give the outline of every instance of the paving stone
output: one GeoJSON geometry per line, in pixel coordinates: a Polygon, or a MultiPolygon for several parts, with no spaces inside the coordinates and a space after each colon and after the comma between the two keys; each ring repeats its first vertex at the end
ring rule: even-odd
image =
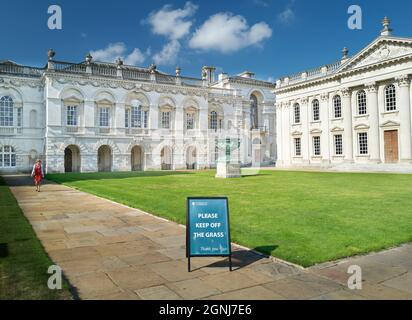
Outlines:
{"type": "Polygon", "coordinates": [[[368,300],[352,291],[342,289],[337,291],[327,293],[317,297],[310,299],[313,300],[348,300],[346,301],[355,300],[368,300]]]}
{"type": "Polygon", "coordinates": [[[119,258],[126,263],[130,265],[136,266],[152,264],[162,262],[168,261],[172,260],[168,257],[158,252],[154,251],[155,252],[151,252],[142,254],[131,255],[121,256],[119,258]]]}
{"type": "Polygon", "coordinates": [[[222,273],[201,277],[201,281],[202,280],[218,289],[223,292],[233,291],[249,287],[257,286],[260,283],[250,278],[246,275],[237,271],[229,272],[228,270],[226,273],[222,273]]]}
{"type": "Polygon", "coordinates": [[[199,271],[188,272],[186,264],[180,261],[174,261],[170,261],[153,264],[148,265],[147,267],[166,279],[171,282],[180,281],[194,278],[202,276],[206,274],[205,272],[199,271]]]}
{"type": "Polygon", "coordinates": [[[314,275],[304,274],[300,274],[298,275],[289,277],[284,279],[278,280],[268,284],[262,285],[265,287],[289,299],[309,299],[326,294],[330,292],[336,291],[343,288],[342,286],[333,281],[322,278],[314,275]]]}
{"type": "Polygon", "coordinates": [[[191,279],[178,282],[170,283],[167,284],[169,288],[170,288],[178,294],[185,299],[192,300],[199,299],[207,297],[214,295],[221,294],[221,292],[214,287],[203,281],[197,278],[191,279]]]}
{"type": "Polygon", "coordinates": [[[412,299],[412,291],[410,292],[405,291],[396,289],[389,286],[374,284],[375,285],[364,284],[361,290],[355,290],[354,292],[357,294],[370,300],[404,300],[408,299],[408,300],[412,299]]]}
{"type": "Polygon", "coordinates": [[[262,286],[254,286],[256,287],[247,288],[219,295],[212,296],[207,298],[207,300],[285,300],[285,298],[279,294],[276,293],[262,286]]]}
{"type": "Polygon", "coordinates": [[[381,283],[383,285],[388,287],[393,288],[410,293],[412,293],[412,273],[407,272],[409,273],[394,278],[381,283]]]}
{"type": "Polygon", "coordinates": [[[82,275],[75,278],[71,278],[70,280],[73,286],[76,287],[80,295],[91,298],[104,295],[113,294],[121,292],[121,289],[113,283],[109,277],[105,273],[99,272],[90,274],[82,275]]]}
{"type": "Polygon", "coordinates": [[[141,299],[146,300],[179,300],[183,299],[174,292],[167,287],[163,285],[160,286],[158,286],[137,290],[135,291],[136,293],[141,299]]]}
{"type": "Polygon", "coordinates": [[[141,266],[137,267],[131,267],[115,270],[108,273],[111,279],[121,288],[135,291],[141,289],[164,284],[166,280],[150,269],[145,266],[141,266]]]}

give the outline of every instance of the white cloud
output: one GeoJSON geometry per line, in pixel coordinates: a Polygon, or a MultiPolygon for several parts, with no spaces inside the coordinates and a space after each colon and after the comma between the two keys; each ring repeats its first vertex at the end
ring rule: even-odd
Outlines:
{"type": "Polygon", "coordinates": [[[170,42],[166,44],[160,52],[155,54],[153,57],[153,61],[158,65],[167,65],[174,64],[177,60],[178,54],[180,51],[181,46],[179,42],[176,40],[171,40],[170,42]]]}
{"type": "Polygon", "coordinates": [[[159,11],[153,12],[150,14],[147,20],[151,27],[154,34],[165,36],[172,40],[177,40],[189,34],[192,23],[188,18],[192,17],[199,7],[195,5],[190,2],[187,2],[183,9],[177,9],[173,10],[171,5],[166,5],[162,7],[159,11]]]}
{"type": "Polygon", "coordinates": [[[121,58],[123,59],[125,64],[132,65],[140,64],[144,62],[149,51],[144,54],[140,49],[136,48],[129,54],[126,45],[122,42],[117,43],[113,43],[109,44],[106,48],[93,51],[91,51],[91,56],[92,54],[94,60],[104,62],[114,62],[116,59],[121,58]]]}
{"type": "Polygon", "coordinates": [[[224,53],[234,52],[246,47],[259,44],[264,40],[272,36],[272,30],[265,22],[261,22],[249,27],[245,18],[239,15],[234,16],[233,14],[227,13],[219,13],[212,16],[199,27],[195,32],[189,42],[190,48],[205,50],[205,51],[214,50],[224,53]]]}
{"type": "Polygon", "coordinates": [[[295,14],[293,10],[289,7],[282,12],[278,15],[278,18],[282,23],[287,24],[291,23],[294,19],[295,18],[295,14]]]}

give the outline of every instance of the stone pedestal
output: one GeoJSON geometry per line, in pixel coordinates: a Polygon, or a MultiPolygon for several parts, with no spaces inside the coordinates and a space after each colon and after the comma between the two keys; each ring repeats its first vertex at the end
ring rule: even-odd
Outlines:
{"type": "Polygon", "coordinates": [[[241,168],[239,163],[218,162],[217,165],[217,171],[216,178],[240,178],[241,176],[241,168]]]}

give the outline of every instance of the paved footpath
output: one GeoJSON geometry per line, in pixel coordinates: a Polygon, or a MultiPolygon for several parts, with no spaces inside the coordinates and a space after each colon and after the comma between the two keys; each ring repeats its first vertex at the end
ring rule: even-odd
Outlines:
{"type": "Polygon", "coordinates": [[[154,217],[143,212],[60,185],[51,183],[44,185],[41,193],[35,193],[30,176],[7,176],[6,180],[25,214],[52,260],[59,265],[81,299],[229,299],[412,299],[412,244],[381,253],[318,266],[305,270],[261,256],[247,250],[236,248],[233,259],[236,271],[229,273],[226,261],[212,258],[193,259],[194,272],[188,274],[185,256],[185,229],[177,224],[154,217]],[[347,288],[348,267],[354,264],[361,266],[364,280],[362,290],[352,291],[347,288]]]}

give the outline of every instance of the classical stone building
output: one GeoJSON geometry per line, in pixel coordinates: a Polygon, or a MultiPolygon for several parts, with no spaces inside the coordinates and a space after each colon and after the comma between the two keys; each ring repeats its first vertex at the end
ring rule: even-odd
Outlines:
{"type": "Polygon", "coordinates": [[[215,167],[219,152],[217,143],[222,139],[238,146],[237,159],[243,166],[274,163],[276,156],[275,132],[274,84],[254,79],[253,74],[249,72],[233,77],[222,75],[214,79],[215,70],[211,67],[203,67],[201,79],[182,77],[180,68],[176,69],[176,75],[169,75],[158,71],[154,65],[146,69],[123,65],[120,59],[115,64],[94,62],[90,54],[79,64],[55,61],[55,54],[51,49],[47,66],[40,68],[22,66],[10,61],[0,62],[0,172],[29,171],[36,158],[43,158],[47,172],[73,172],[197,169],[215,167]]]}
{"type": "Polygon", "coordinates": [[[412,160],[411,127],[411,85],[412,65],[412,38],[393,37],[389,19],[385,18],[383,22],[383,30],[378,38],[361,51],[352,57],[348,57],[348,50],[344,48],[342,61],[304,72],[278,80],[274,92],[276,96],[278,152],[277,165],[281,167],[330,167],[347,169],[360,168],[365,170],[386,167],[396,169],[402,167],[411,167],[412,160]]]}

